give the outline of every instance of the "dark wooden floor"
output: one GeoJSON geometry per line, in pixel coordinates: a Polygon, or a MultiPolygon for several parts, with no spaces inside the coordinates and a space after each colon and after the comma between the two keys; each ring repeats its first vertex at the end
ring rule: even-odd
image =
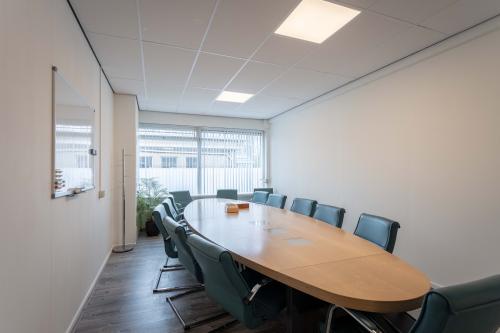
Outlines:
{"type": "MultiPolygon", "coordinates": [[[[183,332],[183,329],[170,307],[166,302],[164,294],[153,294],[152,291],[160,268],[165,261],[165,257],[162,240],[158,237],[150,238],[141,236],[135,249],[131,252],[123,254],[112,254],[82,312],[74,332],[165,332],[172,333],[183,332]]],[[[201,291],[176,300],[175,303],[183,316],[189,321],[201,319],[208,315],[217,313],[222,310],[201,291]]],[[[161,287],[177,286],[196,283],[186,271],[176,271],[163,274],[161,287]]],[[[268,322],[256,330],[247,330],[240,324],[231,327],[223,332],[285,332],[283,320],[268,322]]],[[[233,319],[229,315],[215,322],[189,330],[194,333],[206,332],[233,319]]]]}

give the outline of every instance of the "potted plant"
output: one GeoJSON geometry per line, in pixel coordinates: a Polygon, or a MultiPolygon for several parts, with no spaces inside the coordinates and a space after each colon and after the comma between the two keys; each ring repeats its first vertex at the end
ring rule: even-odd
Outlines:
{"type": "Polygon", "coordinates": [[[137,189],[137,225],[140,231],[145,229],[148,236],[156,236],[160,233],[152,219],[152,213],[155,207],[163,201],[168,195],[168,191],[154,178],[142,178],[137,189]]]}

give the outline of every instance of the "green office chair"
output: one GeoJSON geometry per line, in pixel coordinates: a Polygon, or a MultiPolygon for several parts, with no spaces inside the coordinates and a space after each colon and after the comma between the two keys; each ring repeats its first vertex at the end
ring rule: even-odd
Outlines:
{"type": "Polygon", "coordinates": [[[343,223],[344,214],[346,209],[333,206],[322,204],[317,204],[313,217],[314,219],[320,220],[336,227],[341,228],[343,223]]]}
{"type": "Polygon", "coordinates": [[[253,196],[251,202],[255,203],[264,204],[266,203],[269,195],[269,192],[263,191],[255,191],[253,194],[253,196]]]}
{"type": "Polygon", "coordinates": [[[174,259],[178,258],[178,253],[173,242],[171,238],[168,234],[163,224],[164,219],[168,216],[163,205],[159,203],[153,211],[152,216],[154,222],[161,234],[163,238],[164,243],[164,247],[167,258],[165,263],[161,269],[154,288],[152,292],[156,293],[174,291],[179,289],[173,288],[158,288],[163,274],[165,272],[180,270],[185,268],[181,265],[177,264],[173,265],[168,265],[168,263],[170,258],[174,259]]]}
{"type": "Polygon", "coordinates": [[[217,314],[203,319],[188,323],[183,318],[173,303],[174,300],[186,295],[196,292],[204,290],[204,278],[201,269],[192,252],[190,247],[187,242],[188,237],[188,233],[184,227],[171,218],[167,216],[163,222],[165,228],[175,244],[177,249],[179,261],[186,269],[199,282],[195,285],[182,287],[185,292],[171,296],[167,296],[166,299],[185,330],[189,329],[220,318],[228,314],[226,312],[217,314]]]}
{"type": "Polygon", "coordinates": [[[398,222],[382,217],[363,213],[360,215],[357,226],[354,232],[354,234],[371,242],[379,246],[388,252],[392,254],[395,244],[398,230],[401,226],[398,222]]]}
{"type": "Polygon", "coordinates": [[[218,189],[217,192],[216,197],[218,198],[222,198],[236,200],[238,199],[238,194],[236,189],[218,189]]]}
{"type": "Polygon", "coordinates": [[[179,214],[171,200],[167,197],[162,203],[165,209],[167,216],[171,218],[175,221],[180,223],[185,224],[183,214],[179,214]]]}
{"type": "MultiPolygon", "coordinates": [[[[500,326],[500,274],[479,280],[458,285],[440,288],[430,291],[425,297],[419,317],[413,324],[409,329],[402,328],[397,325],[387,316],[348,310],[338,307],[332,307],[329,311],[326,332],[338,332],[347,333],[358,332],[423,333],[495,333],[500,326]],[[337,320],[335,316],[337,311],[346,313],[350,316],[342,316],[337,320]]],[[[405,314],[407,318],[411,317],[405,314]]]]}
{"type": "MultiPolygon", "coordinates": [[[[364,214],[361,214],[356,228],[354,234],[371,242],[377,245],[392,254],[395,245],[398,229],[401,227],[399,223],[383,217],[362,213],[364,214]]],[[[373,326],[368,326],[368,315],[366,312],[356,311],[339,307],[334,305],[330,305],[327,320],[327,328],[326,332],[330,332],[328,326],[335,311],[340,308],[342,311],[346,312],[358,321],[370,329],[373,329],[373,326]]],[[[368,332],[382,332],[380,331],[374,330],[368,332]]]]}
{"type": "Polygon", "coordinates": [[[254,188],[254,192],[261,191],[268,192],[269,194],[273,194],[273,188],[254,188]]]}
{"type": "Polygon", "coordinates": [[[254,271],[247,269],[240,273],[230,253],[225,249],[196,235],[191,235],[188,239],[188,243],[203,272],[205,285],[208,295],[218,303],[234,317],[248,328],[252,329],[257,327],[266,320],[276,317],[285,306],[285,289],[283,285],[267,279],[262,280],[262,276],[254,271]]]}
{"type": "Polygon", "coordinates": [[[174,209],[178,216],[183,214],[180,210],[179,206],[175,201],[175,197],[174,199],[173,195],[169,194],[166,199],[170,200],[170,201],[172,204],[174,209]]]}
{"type": "Polygon", "coordinates": [[[317,204],[317,201],[303,198],[295,198],[290,209],[290,211],[301,214],[307,216],[312,217],[317,204]]]}
{"type": "Polygon", "coordinates": [[[266,205],[269,206],[282,209],[286,206],[285,205],[287,197],[286,195],[276,194],[270,194],[266,202],[266,205]]]}
{"type": "Polygon", "coordinates": [[[193,201],[193,200],[190,194],[190,191],[173,191],[169,193],[173,196],[178,209],[179,209],[179,212],[182,212],[187,205],[193,201]]]}

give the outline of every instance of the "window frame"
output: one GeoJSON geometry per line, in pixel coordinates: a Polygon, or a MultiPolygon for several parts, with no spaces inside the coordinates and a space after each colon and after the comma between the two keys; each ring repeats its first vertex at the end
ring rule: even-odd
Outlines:
{"type": "MultiPolygon", "coordinates": [[[[261,151],[262,169],[262,177],[260,180],[264,186],[268,186],[269,182],[268,174],[269,170],[268,141],[268,134],[266,130],[257,128],[231,128],[216,126],[217,127],[207,126],[198,126],[182,125],[157,123],[139,122],[138,129],[154,129],[154,128],[162,130],[171,129],[186,130],[193,131],[195,134],[194,141],[196,141],[197,158],[197,163],[196,167],[197,171],[197,186],[198,196],[208,196],[212,194],[201,193],[203,180],[202,177],[202,166],[200,162],[202,159],[202,131],[215,131],[241,133],[259,133],[262,137],[262,147],[261,151]]],[[[245,195],[250,193],[241,193],[245,195]]]]}

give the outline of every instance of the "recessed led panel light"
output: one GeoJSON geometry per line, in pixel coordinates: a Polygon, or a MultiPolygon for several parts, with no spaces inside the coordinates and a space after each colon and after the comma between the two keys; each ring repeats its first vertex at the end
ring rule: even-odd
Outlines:
{"type": "Polygon", "coordinates": [[[337,31],[358,15],[360,11],[345,7],[328,1],[320,0],[302,0],[289,16],[285,20],[275,32],[276,34],[304,40],[316,43],[322,43],[337,31]]]}
{"type": "Polygon", "coordinates": [[[252,94],[243,93],[228,91],[224,91],[215,99],[218,101],[231,102],[240,103],[244,103],[254,95],[252,94]]]}

